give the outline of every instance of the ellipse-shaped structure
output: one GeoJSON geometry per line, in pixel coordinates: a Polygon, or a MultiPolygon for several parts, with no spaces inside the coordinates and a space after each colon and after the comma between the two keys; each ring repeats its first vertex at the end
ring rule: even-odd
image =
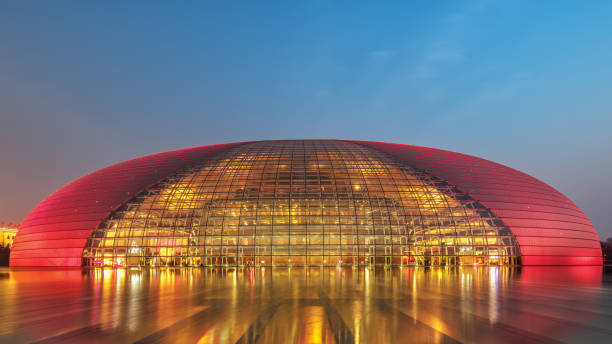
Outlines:
{"type": "Polygon", "coordinates": [[[570,200],[548,185],[521,172],[487,160],[448,151],[408,145],[376,142],[328,140],[289,140],[233,143],[184,149],[151,155],[117,164],[92,173],[63,187],[39,204],[24,221],[14,243],[10,266],[255,266],[412,265],[438,266],[447,265],[602,265],[602,258],[597,235],[589,220],[570,200]]]}

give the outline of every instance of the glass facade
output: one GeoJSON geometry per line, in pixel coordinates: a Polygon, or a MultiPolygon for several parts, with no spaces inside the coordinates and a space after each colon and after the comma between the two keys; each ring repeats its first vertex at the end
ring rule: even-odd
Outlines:
{"type": "Polygon", "coordinates": [[[83,264],[93,266],[261,266],[406,265],[517,264],[520,254],[517,242],[503,222],[484,206],[449,183],[409,166],[378,150],[354,143],[341,141],[306,140],[302,141],[264,141],[244,144],[216,154],[194,167],[180,171],[147,189],[126,203],[102,222],[87,241],[83,254],[83,264]]]}

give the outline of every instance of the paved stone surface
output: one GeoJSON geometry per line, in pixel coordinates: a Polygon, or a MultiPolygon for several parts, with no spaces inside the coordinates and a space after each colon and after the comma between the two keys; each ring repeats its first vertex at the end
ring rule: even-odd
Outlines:
{"type": "Polygon", "coordinates": [[[462,267],[458,268],[436,268],[352,269],[348,268],[202,269],[128,269],[68,270],[0,269],[0,342],[83,343],[339,343],[492,343],[542,343],[569,342],[612,343],[612,275],[603,273],[600,267],[525,267],[520,269],[495,267],[462,267]]]}

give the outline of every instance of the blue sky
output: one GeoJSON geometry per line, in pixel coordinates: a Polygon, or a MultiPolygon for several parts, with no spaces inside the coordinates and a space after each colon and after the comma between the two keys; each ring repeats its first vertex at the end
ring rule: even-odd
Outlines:
{"type": "Polygon", "coordinates": [[[29,1],[0,3],[0,191],[0,220],[20,222],[39,201],[64,184],[84,174],[122,160],[176,148],[242,140],[308,138],[366,139],[422,145],[472,154],[514,167],[541,179],[565,193],[586,212],[603,238],[612,237],[612,181],[612,87],[612,2],[545,1],[345,2],[324,1],[282,2],[128,2],[29,1]]]}

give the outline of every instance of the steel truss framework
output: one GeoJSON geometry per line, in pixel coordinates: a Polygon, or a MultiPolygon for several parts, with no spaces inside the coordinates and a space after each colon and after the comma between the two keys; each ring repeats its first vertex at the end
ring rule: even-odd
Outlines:
{"type": "Polygon", "coordinates": [[[440,179],[407,165],[376,149],[345,141],[263,141],[241,145],[219,153],[194,167],[182,170],[154,185],[127,202],[102,222],[87,241],[83,254],[83,265],[92,266],[275,266],[511,264],[518,264],[520,256],[518,244],[507,226],[488,209],[458,188],[440,179]]]}

